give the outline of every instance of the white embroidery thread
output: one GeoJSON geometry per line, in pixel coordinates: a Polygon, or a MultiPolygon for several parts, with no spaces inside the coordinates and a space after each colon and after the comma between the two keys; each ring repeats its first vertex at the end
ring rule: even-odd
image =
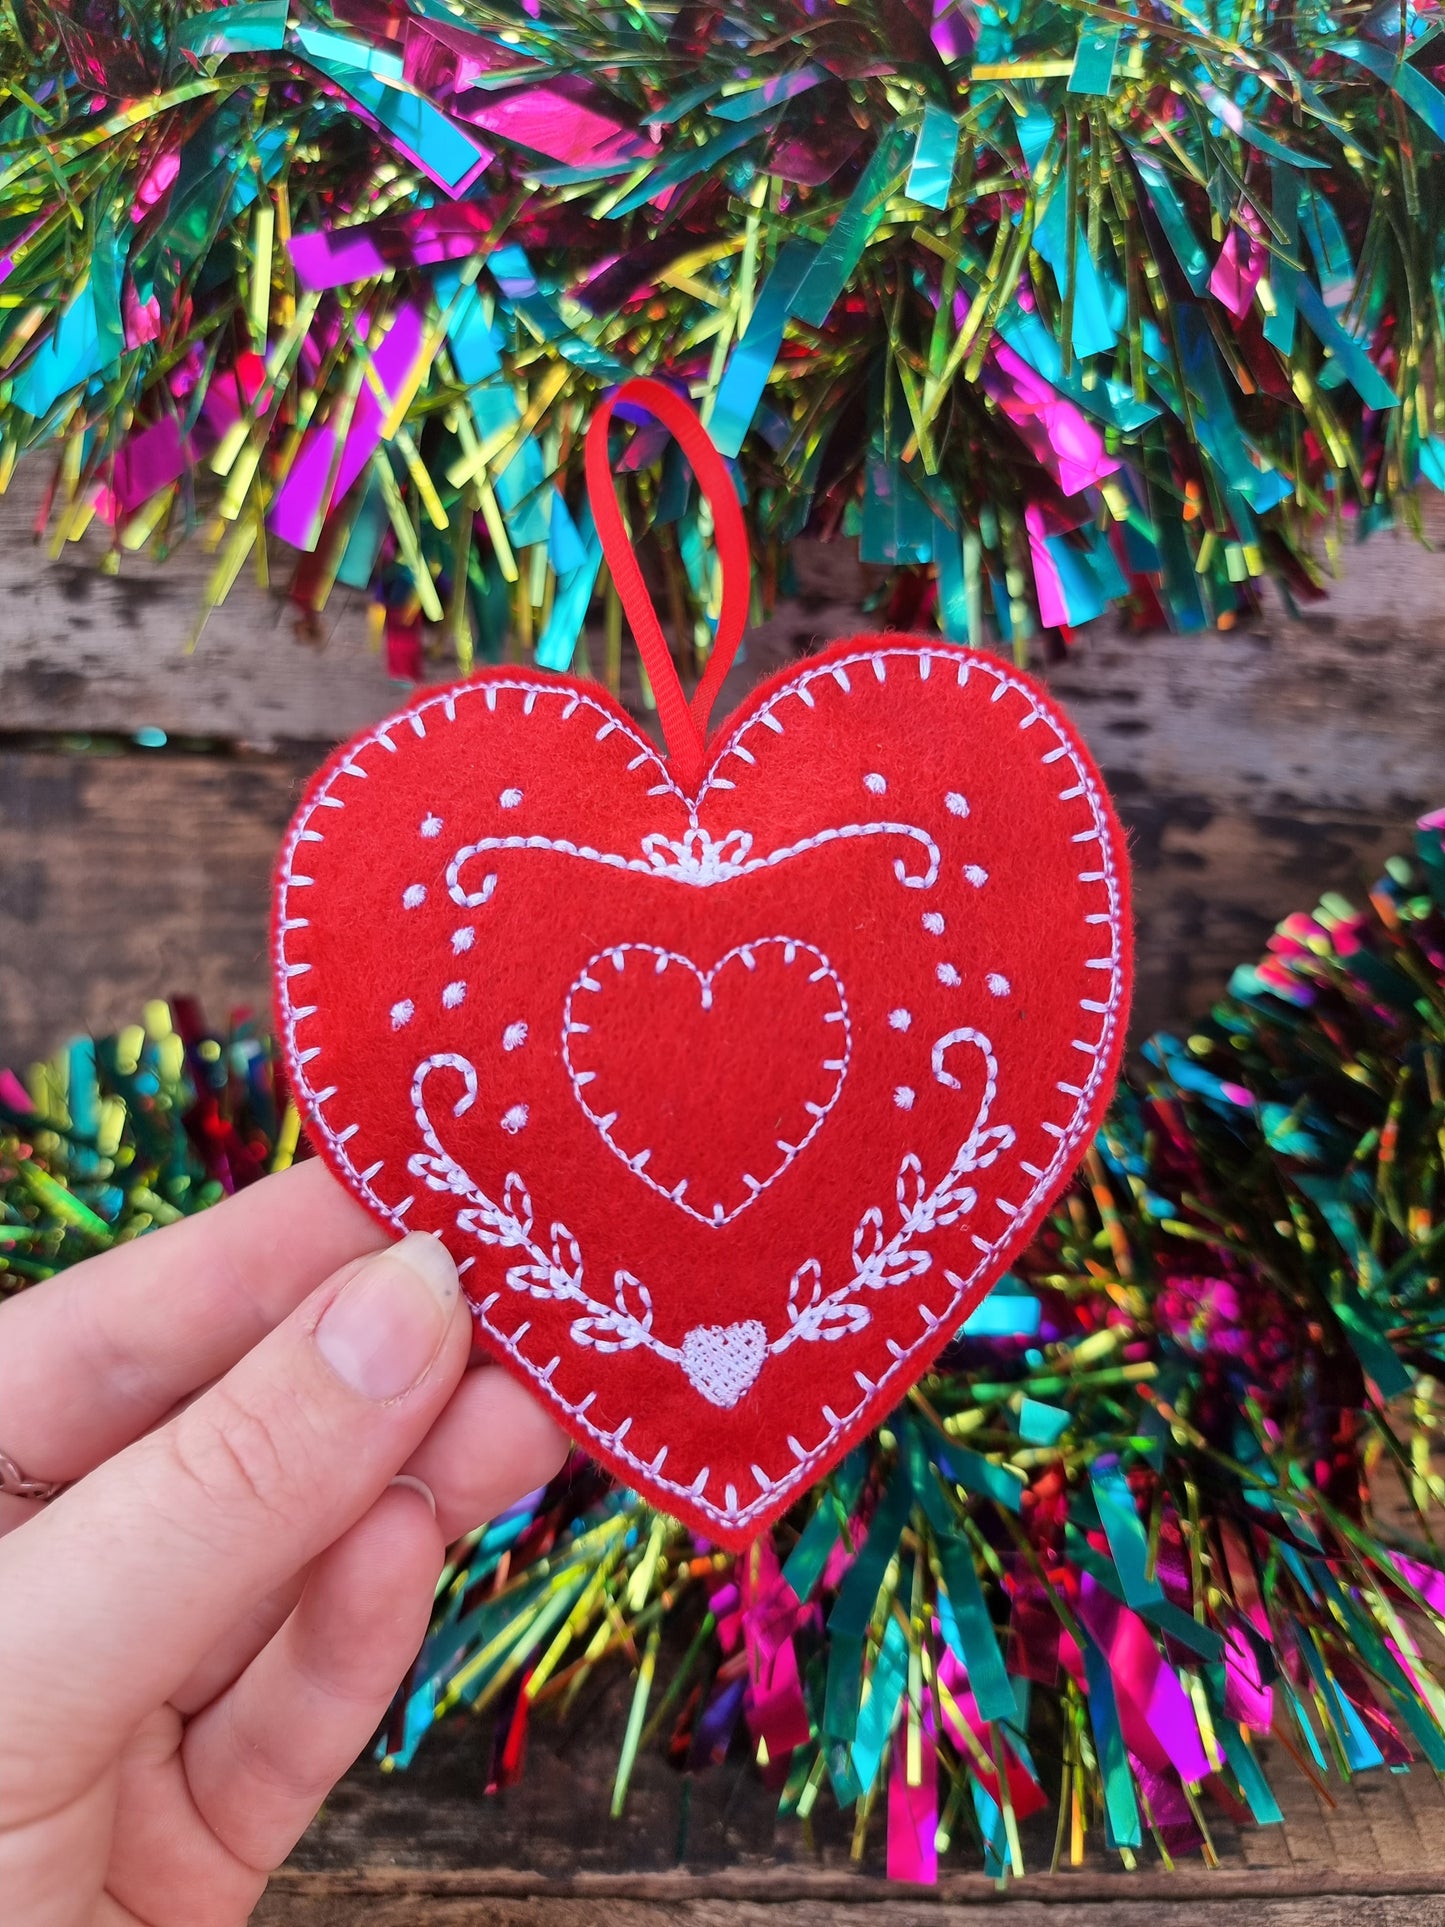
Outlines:
{"type": "Polygon", "coordinates": [[[786,1172],[815,1137],[840,1097],[852,1058],[852,1026],[846,994],[840,977],[823,952],[799,938],[767,935],[732,947],[709,970],[701,970],[692,959],[648,943],[614,944],[588,959],[569,988],[564,1005],[561,1044],[564,1068],[579,1105],[610,1150],[642,1182],[702,1225],[720,1229],[734,1220],[786,1172]],[[657,972],[674,964],[693,975],[699,985],[703,1009],[712,1008],[712,988],[726,967],[736,961],[751,969],[751,953],[770,947],[782,948],[786,966],[791,966],[797,953],[804,953],[828,979],[834,995],[833,1013],[824,1022],[842,1022],[842,1054],[822,1061],[834,1081],[826,1103],[808,1106],[812,1122],[796,1144],[776,1143],[783,1156],[766,1177],[739,1174],[749,1194],[730,1211],[717,1202],[709,1211],[698,1210],[682,1194],[690,1179],[665,1186],[644,1167],[653,1155],[650,1147],[629,1152],[612,1135],[618,1113],[600,1114],[586,1092],[596,1073],[579,1072],[573,1060],[572,1036],[590,1034],[590,1027],[574,1019],[574,1006],[580,993],[585,1000],[599,993],[608,973],[597,974],[599,965],[612,962],[620,975],[629,954],[654,959],[657,972]]]}
{"type": "Polygon", "coordinates": [[[922,846],[928,858],[921,874],[912,873],[901,855],[892,865],[896,879],[906,888],[928,889],[936,882],[941,858],[935,840],[917,826],[888,821],[853,823],[828,828],[762,856],[752,856],[753,836],[746,831],[734,831],[718,840],[694,821],[682,838],[670,838],[657,831],[641,838],[642,857],[627,857],[563,839],[540,836],[488,836],[460,848],[449,863],[445,878],[453,900],[462,908],[474,908],[490,899],[498,880],[495,873],[487,874],[479,891],[467,892],[461,881],[462,870],[477,857],[501,850],[548,851],[613,868],[665,877],[692,887],[707,887],[775,866],[830,843],[880,835],[901,837],[922,846]]]}
{"type": "Polygon", "coordinates": [[[853,1277],[843,1285],[824,1295],[821,1266],[815,1257],[804,1261],[790,1280],[788,1302],[789,1330],[770,1346],[777,1355],[797,1340],[831,1340],[861,1332],[871,1321],[871,1311],[859,1293],[887,1288],[922,1274],[930,1268],[933,1256],[919,1240],[973,1212],[978,1200],[977,1190],[963,1180],[993,1163],[1016,1139],[1011,1125],[988,1126],[988,1118],[997,1090],[997,1061],[985,1034],[965,1025],[946,1034],[934,1043],[930,1057],[937,1082],[957,1091],[963,1083],[946,1068],[947,1053],[958,1044],[972,1045],[983,1055],[985,1086],[972,1127],[941,1182],[927,1193],[920,1160],[911,1152],[904,1157],[894,1185],[899,1228],[885,1241],[883,1209],[871,1206],[859,1221],[852,1242],[853,1277]]]}
{"type": "MultiPolygon", "coordinates": [[[[693,826],[715,782],[708,778],[694,800],[676,787],[656,746],[621,718],[605,697],[521,674],[495,673],[465,686],[418,698],[413,708],[350,745],[295,820],[281,854],[273,948],[285,1046],[296,1091],[311,1109],[315,1128],[343,1176],[364,1199],[401,1229],[412,1198],[388,1199],[373,1188],[382,1161],[361,1164],[321,1114],[318,1092],[326,1067],[307,1068],[323,1049],[303,1046],[296,1035],[302,1018],[290,999],[287,974],[298,939],[311,920],[291,914],[291,891],[312,881],[295,867],[298,849],[317,810],[347,808],[346,778],[365,780],[370,774],[361,761],[374,744],[395,751],[383,731],[433,710],[452,723],[468,700],[481,695],[492,713],[502,693],[522,697],[524,714],[553,714],[564,725],[576,715],[595,724],[597,740],[616,735],[620,750],[619,777],[628,763],[646,769],[657,794],[670,794],[693,826]]],[[[1055,1147],[1017,1213],[1025,1218],[1067,1172],[1078,1152],[1080,1128],[1094,1099],[1121,1018],[1123,906],[1105,810],[1097,784],[1035,691],[1000,661],[949,646],[901,639],[860,648],[842,659],[850,665],[912,667],[931,691],[993,683],[992,701],[1013,693],[1046,728],[1045,764],[1068,758],[1083,795],[1063,809],[1085,808],[1098,836],[1100,907],[1082,918],[1107,938],[1109,955],[1089,964],[1108,972],[1108,1010],[1083,1085],[1069,1084],[1066,1094],[1075,1100],[1064,1120],[1042,1119],[1039,1127],[1055,1147]]],[[[779,1490],[791,1494],[808,1484],[841,1430],[860,1419],[866,1406],[896,1379],[906,1384],[916,1350],[937,1344],[935,1333],[958,1311],[995,1252],[1017,1228],[1005,1225],[966,1275],[944,1272],[953,1295],[940,1311],[918,1306],[924,1329],[913,1343],[898,1347],[876,1384],[843,1413],[821,1407],[822,1435],[811,1446],[789,1436],[791,1463],[769,1477],[758,1468],[759,1495],[741,1502],[730,1490],[725,1504],[708,1497],[709,1466],[690,1477],[662,1475],[666,1447],[648,1459],[623,1443],[631,1418],[608,1431],[589,1416],[594,1391],[575,1404],[553,1391],[551,1395],[575,1432],[614,1454],[619,1462],[723,1525],[739,1529],[777,1508],[779,1490]]],[[[822,664],[805,668],[743,715],[713,754],[715,769],[732,757],[762,768],[785,751],[786,726],[778,711],[794,700],[810,713],[818,706],[812,689],[832,668],[822,664]]],[[[529,1354],[522,1343],[527,1325],[508,1330],[489,1315],[499,1293],[473,1312],[492,1340],[537,1384],[547,1390],[557,1359],[529,1354]]],[[[989,881],[987,870],[971,862],[962,868],[965,879],[979,889],[989,881]]]]}
{"type": "Polygon", "coordinates": [[[494,1202],[446,1148],[426,1106],[426,1081],[437,1070],[449,1070],[463,1078],[464,1094],[452,1107],[454,1117],[464,1116],[476,1100],[480,1082],[471,1061],[455,1053],[436,1053],[419,1063],[410,1086],[414,1117],[427,1149],[409,1157],[408,1171],[432,1188],[466,1201],[456,1215],[457,1230],[486,1244],[525,1251],[531,1263],[508,1267],[505,1284],[542,1302],[570,1302],[583,1310],[570,1326],[572,1342],[604,1353],[641,1348],[682,1368],[694,1388],[716,1405],[733,1405],[752,1387],[767,1356],[780,1356],[796,1342],[821,1342],[859,1334],[873,1321],[865,1294],[907,1282],[932,1268],[933,1255],[920,1240],[973,1212],[979,1192],[963,1180],[988,1167],[1016,1140],[1012,1126],[987,1124],[997,1089],[997,1062],[987,1036],[965,1025],[936,1040],[931,1053],[932,1074],[944,1087],[960,1091],[963,1081],[947,1069],[947,1053],[959,1044],[972,1045],[982,1055],[986,1077],[974,1121],[943,1179],[929,1193],[919,1158],[909,1152],[900,1165],[894,1189],[899,1227],[884,1240],[885,1211],[876,1205],[863,1212],[852,1238],[852,1277],[825,1294],[821,1261],[812,1256],[796,1268],[787,1288],[787,1328],[772,1339],[758,1320],[731,1327],[692,1328],[677,1347],[656,1336],[652,1291],[626,1268],[615,1270],[610,1306],[587,1290],[581,1245],[563,1221],[551,1223],[547,1248],[535,1238],[532,1198],[519,1172],[506,1174],[501,1204],[494,1202]],[[731,1360],[725,1373],[718,1362],[724,1350],[731,1360]]]}
{"type": "Polygon", "coordinates": [[[716,1325],[692,1328],[683,1339],[681,1362],[691,1384],[706,1400],[721,1408],[732,1408],[750,1390],[765,1362],[768,1350],[766,1329],[758,1320],[746,1320],[725,1327],[716,1325]]]}

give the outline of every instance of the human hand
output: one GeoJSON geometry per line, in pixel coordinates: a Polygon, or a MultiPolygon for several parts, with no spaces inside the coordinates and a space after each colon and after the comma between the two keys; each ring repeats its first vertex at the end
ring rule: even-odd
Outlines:
{"type": "Polygon", "coordinates": [[[566,1439],[521,1387],[494,1366],[468,1370],[471,1325],[450,1256],[426,1234],[393,1243],[317,1162],[268,1179],[213,1209],[95,1258],[0,1306],[0,1445],[32,1480],[76,1482],[50,1504],[0,1495],[0,1890],[6,1927],[229,1927],[247,1920],[267,1881],[372,1733],[424,1635],[446,1544],[548,1480],[565,1457],[566,1439]]]}

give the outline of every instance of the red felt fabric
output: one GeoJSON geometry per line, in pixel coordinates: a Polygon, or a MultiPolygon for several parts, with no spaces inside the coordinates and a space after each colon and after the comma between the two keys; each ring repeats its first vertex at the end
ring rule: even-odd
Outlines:
{"type": "Polygon", "coordinates": [[[1093,763],[1044,691],[998,658],[912,637],[848,639],[757,690],[710,749],[701,788],[686,794],[648,739],[595,684],[502,668],[424,696],[335,755],[310,786],[279,859],[274,929],[280,1027],[311,1135],[334,1170],[384,1222],[440,1232],[463,1266],[482,1341],[618,1476],[716,1541],[740,1547],[896,1404],[1029,1237],[1104,1111],[1122,1044],[1131,975],[1124,842],[1093,763]]]}

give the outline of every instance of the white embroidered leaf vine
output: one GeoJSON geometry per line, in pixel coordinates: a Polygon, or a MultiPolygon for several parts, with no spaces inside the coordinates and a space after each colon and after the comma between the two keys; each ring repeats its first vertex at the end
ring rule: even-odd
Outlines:
{"type": "MultiPolygon", "coordinates": [[[[428,1149],[409,1159],[409,1170],[432,1188],[466,1200],[456,1217],[458,1228],[484,1244],[525,1252],[527,1261],[509,1266],[504,1276],[507,1288],[542,1302],[574,1304],[580,1312],[569,1328],[574,1343],[605,1353],[642,1349],[681,1367],[704,1394],[717,1403],[717,1385],[699,1385],[700,1330],[687,1333],[678,1347],[667,1343],[655,1333],[653,1296],[646,1283],[624,1268],[614,1271],[610,1304],[591,1295],[579,1242],[564,1222],[553,1221],[545,1249],[533,1238],[533,1202],[520,1174],[508,1172],[499,1204],[488,1197],[443,1146],[427,1111],[424,1086],[434,1072],[446,1069],[463,1078],[463,1095],[453,1106],[453,1116],[462,1116],[475,1100],[479,1083],[473,1065],[456,1054],[438,1054],[423,1061],[414,1075],[411,1093],[416,1122],[428,1149]]],[[[872,1322],[868,1296],[926,1274],[934,1260],[923,1239],[974,1211],[979,1198],[970,1176],[991,1166],[1014,1141],[1013,1127],[987,1123],[997,1088],[997,1062],[988,1038],[969,1026],[940,1037],[932,1051],[933,1076],[947,1089],[962,1090],[962,1080],[948,1069],[949,1052],[962,1045],[977,1051],[983,1060],[984,1086],[972,1127],[940,1183],[929,1191],[920,1159],[910,1151],[900,1162],[894,1188],[897,1224],[890,1234],[884,1208],[873,1204],[862,1213],[851,1240],[852,1276],[825,1293],[821,1261],[811,1256],[796,1268],[787,1286],[787,1328],[765,1344],[767,1353],[776,1357],[795,1343],[829,1342],[860,1333],[872,1322]]]]}
{"type": "Polygon", "coordinates": [[[653,1308],[650,1294],[645,1286],[628,1271],[619,1268],[614,1275],[614,1305],[610,1308],[593,1308],[589,1315],[575,1321],[569,1330],[574,1341],[607,1352],[645,1348],[676,1358],[681,1356],[671,1348],[664,1348],[653,1338],[653,1308]]]}
{"type": "Polygon", "coordinates": [[[795,1273],[788,1304],[789,1328],[771,1343],[770,1352],[777,1356],[794,1343],[833,1339],[862,1330],[872,1319],[863,1293],[892,1287],[924,1274],[932,1264],[932,1254],[917,1241],[936,1229],[952,1225],[976,1208],[977,1190],[962,1180],[993,1163],[1014,1141],[1013,1127],[986,1125],[997,1087],[997,1062],[988,1039],[972,1027],[962,1027],[941,1037],[932,1049],[932,1069],[937,1080],[947,1088],[962,1089],[962,1080],[947,1069],[948,1053],[958,1044],[975,1047],[983,1057],[986,1080],[973,1126],[941,1183],[927,1194],[920,1160],[911,1152],[902,1159],[894,1187],[900,1225],[885,1241],[883,1211],[875,1205],[866,1209],[852,1238],[853,1277],[830,1293],[822,1295],[820,1267],[814,1259],[795,1273]],[[810,1266],[811,1287],[807,1305],[799,1305],[799,1281],[810,1266]]]}
{"type": "Polygon", "coordinates": [[[476,1098],[478,1082],[474,1066],[456,1054],[438,1054],[423,1061],[414,1074],[411,1093],[414,1114],[429,1151],[412,1156],[408,1168],[432,1187],[465,1197],[468,1202],[457,1214],[458,1228],[484,1244],[525,1251],[528,1262],[510,1266],[504,1275],[507,1287],[543,1302],[566,1302],[578,1305],[583,1313],[569,1328],[574,1342],[606,1352],[644,1347],[675,1363],[683,1358],[680,1349],[665,1345],[652,1334],[653,1308],[648,1288],[624,1269],[615,1273],[612,1305],[596,1300],[586,1288],[582,1250],[574,1234],[561,1220],[551,1223],[547,1249],[533,1240],[534,1205],[519,1173],[507,1173],[500,1204],[487,1197],[443,1146],[430,1119],[425,1098],[426,1079],[436,1070],[448,1069],[463,1077],[465,1094],[453,1107],[453,1115],[462,1115],[476,1098]]]}

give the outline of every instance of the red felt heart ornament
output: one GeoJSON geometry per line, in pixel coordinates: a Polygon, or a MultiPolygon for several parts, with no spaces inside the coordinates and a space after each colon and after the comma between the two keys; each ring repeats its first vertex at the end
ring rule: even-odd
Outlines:
{"type": "Polygon", "coordinates": [[[621,1479],[719,1543],[741,1547],[901,1399],[1025,1244],[1072,1170],[1107,1102],[1121,1050],[1131,975],[1124,842],[1094,763],[1042,688],[998,657],[916,637],[867,635],[842,642],[760,687],[709,746],[705,720],[747,616],[746,539],[726,471],[690,410],[659,383],[637,381],[615,394],[589,432],[588,471],[598,529],[653,681],[670,758],[597,685],[541,672],[497,668],[426,694],[334,755],[308,789],[279,859],[273,931],[280,1029],[312,1139],[338,1175],[388,1225],[440,1234],[460,1263],[481,1340],[621,1479]],[[607,423],[617,400],[639,401],[674,431],[712,502],[725,583],[718,642],[697,699],[687,705],[624,534],[607,462],[607,423]]]}

